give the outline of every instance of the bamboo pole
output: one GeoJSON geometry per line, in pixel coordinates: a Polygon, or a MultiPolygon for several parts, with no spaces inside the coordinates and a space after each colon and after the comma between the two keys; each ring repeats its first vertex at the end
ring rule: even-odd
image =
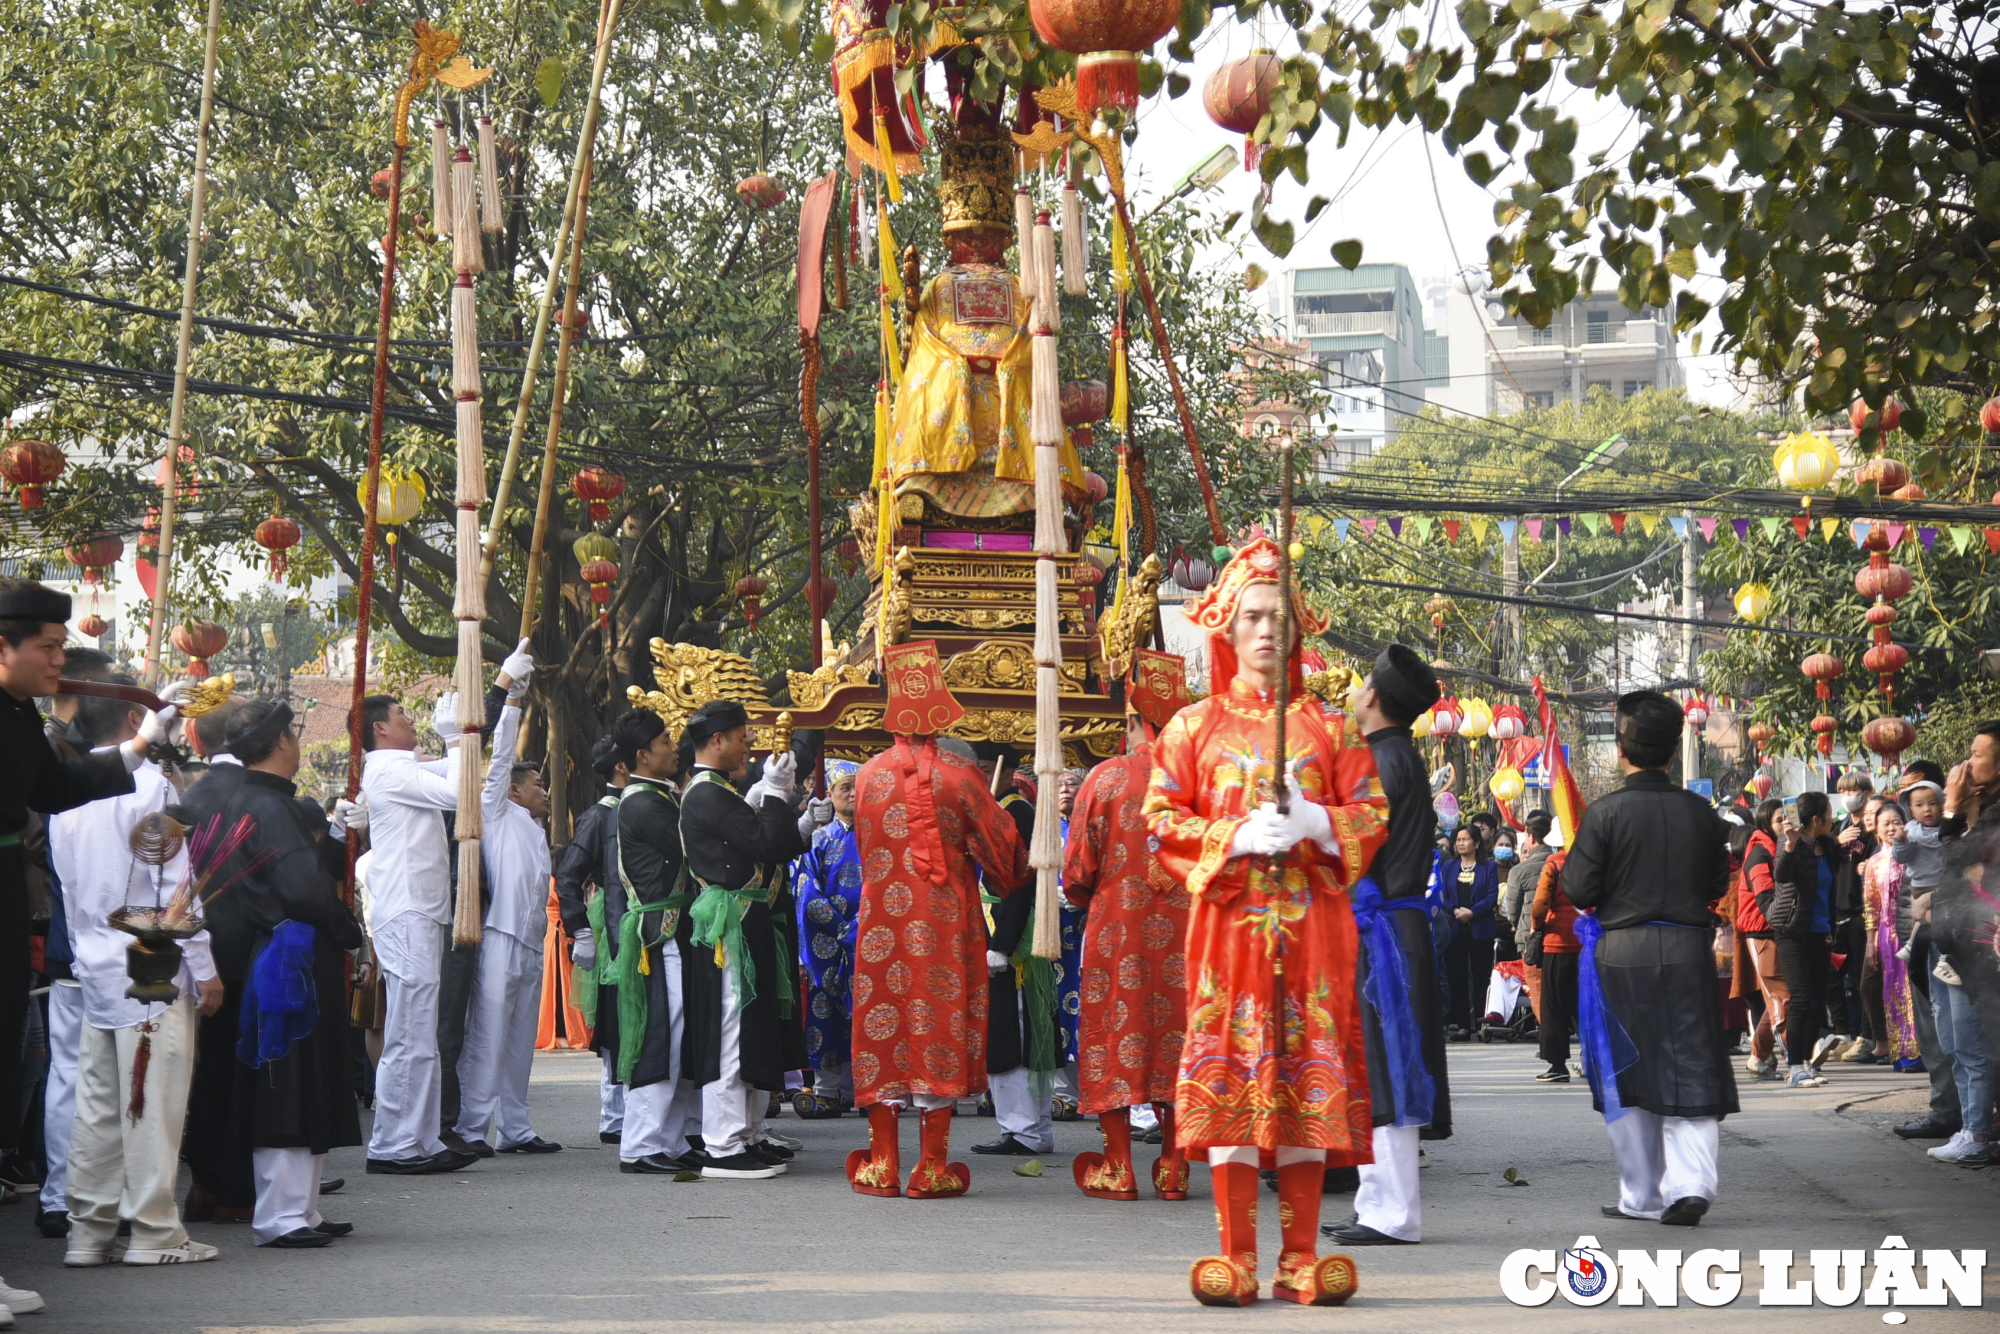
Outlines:
{"type": "Polygon", "coordinates": [[[206,21],[202,81],[198,115],[195,163],[174,382],[166,444],[165,481],[161,503],[156,580],[144,663],[143,684],[150,689],[158,683],[161,673],[161,645],[165,608],[170,599],[179,458],[183,440],[200,251],[207,190],[207,173],[220,22],[221,0],[209,0],[206,21]]]}
{"type": "MultiPolygon", "coordinates": [[[[506,452],[493,497],[490,521],[482,551],[481,578],[491,581],[500,535],[518,466],[528,418],[538,379],[538,372],[557,292],[562,282],[572,231],[578,227],[581,187],[587,163],[592,156],[611,39],[622,10],[622,0],[601,0],[599,33],[584,124],[573,161],[564,212],[551,253],[550,270],[538,310],[506,452]]],[[[529,596],[524,602],[524,624],[529,620],[534,574],[529,574],[529,596]]]]}

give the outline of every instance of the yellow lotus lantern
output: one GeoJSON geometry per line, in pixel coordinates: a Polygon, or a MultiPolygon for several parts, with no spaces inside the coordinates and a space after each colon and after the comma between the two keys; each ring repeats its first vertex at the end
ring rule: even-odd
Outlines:
{"type": "Polygon", "coordinates": [[[1768,613],[1771,599],[1771,588],[1767,585],[1747,581],[1734,594],[1734,605],[1737,615],[1745,621],[1756,622],[1763,620],[1768,613]]]}
{"type": "Polygon", "coordinates": [[[1496,799],[1503,803],[1510,803],[1520,798],[1525,790],[1525,781],[1521,773],[1512,766],[1506,766],[1497,770],[1489,781],[1489,790],[1496,799]]]}
{"type": "Polygon", "coordinates": [[[1432,733],[1432,712],[1428,710],[1412,723],[1412,734],[1414,738],[1421,739],[1430,737],[1432,733]]]}
{"type": "Polygon", "coordinates": [[[1780,484],[1790,489],[1811,490],[1823,489],[1834,481],[1840,466],[1840,455],[1828,436],[1814,431],[1801,431],[1785,437],[1775,452],[1773,461],[1780,484]]]}
{"type": "Polygon", "coordinates": [[[1474,740],[1481,739],[1489,735],[1493,722],[1492,709],[1485,701],[1475,698],[1463,699],[1464,719],[1458,728],[1459,734],[1474,740]]]}
{"type": "MultiPolygon", "coordinates": [[[[385,536],[387,542],[393,545],[397,540],[393,529],[415,517],[421,510],[427,497],[427,487],[420,473],[386,466],[381,471],[378,482],[376,515],[378,524],[391,530],[385,536]]],[[[357,497],[365,510],[367,501],[365,479],[357,488],[357,497]]]]}

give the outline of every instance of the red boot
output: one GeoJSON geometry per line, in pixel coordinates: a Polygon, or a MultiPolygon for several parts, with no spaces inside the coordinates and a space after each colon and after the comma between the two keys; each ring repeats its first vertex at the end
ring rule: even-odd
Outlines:
{"type": "Polygon", "coordinates": [[[1222,1255],[1202,1257],[1190,1267],[1190,1287],[1196,1300],[1209,1306],[1247,1306],[1258,1296],[1256,1214],[1259,1173],[1255,1164],[1225,1163],[1210,1166],[1222,1255]]]}
{"type": "Polygon", "coordinates": [[[1122,1108],[1099,1115],[1099,1120],[1106,1151],[1102,1153],[1089,1152],[1078,1155],[1072,1163],[1075,1181],[1087,1196],[1135,1202],[1138,1196],[1131,1158],[1131,1136],[1129,1110],[1122,1108]]]}
{"type": "Polygon", "coordinates": [[[936,1110],[926,1110],[921,1113],[921,1159],[911,1173],[905,1193],[909,1199],[944,1198],[961,1195],[969,1188],[970,1170],[962,1163],[947,1163],[950,1129],[953,1113],[950,1107],[936,1110]]]}
{"type": "Polygon", "coordinates": [[[846,1161],[846,1174],[857,1193],[886,1197],[901,1196],[900,1151],[896,1108],[879,1102],[866,1107],[869,1126],[870,1148],[851,1151],[846,1161]]]}
{"type": "Polygon", "coordinates": [[[1189,1171],[1187,1159],[1177,1143],[1173,1105],[1168,1103],[1155,1103],[1155,1109],[1160,1121],[1162,1152],[1153,1167],[1153,1185],[1157,1198],[1164,1200],[1184,1200],[1188,1198],[1189,1171]]]}
{"type": "Polygon", "coordinates": [[[1273,1296],[1306,1305],[1330,1306],[1343,1304],[1358,1288],[1358,1276],[1353,1259],[1341,1253],[1319,1258],[1317,1248],[1325,1166],[1322,1160],[1286,1164],[1277,1168],[1282,1250],[1273,1287],[1273,1296]]]}

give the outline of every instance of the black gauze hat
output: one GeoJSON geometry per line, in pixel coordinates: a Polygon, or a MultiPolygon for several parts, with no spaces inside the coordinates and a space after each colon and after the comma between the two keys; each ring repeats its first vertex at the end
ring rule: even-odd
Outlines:
{"type": "Polygon", "coordinates": [[[1411,648],[1399,643],[1393,643],[1383,650],[1376,660],[1372,670],[1373,687],[1389,706],[1387,710],[1401,722],[1407,724],[1419,718],[1436,703],[1440,696],[1440,686],[1434,669],[1411,648]]]}
{"type": "Polygon", "coordinates": [[[748,724],[749,718],[745,706],[735,700],[714,700],[698,708],[690,716],[685,727],[684,738],[698,746],[714,735],[748,724]]]}
{"type": "Polygon", "coordinates": [[[1643,690],[1627,693],[1618,699],[1616,705],[1616,736],[1621,741],[1630,741],[1649,748],[1672,747],[1680,742],[1684,720],[1681,708],[1665,695],[1657,691],[1643,690]]]}
{"type": "Polygon", "coordinates": [[[48,588],[38,583],[29,583],[19,587],[0,589],[0,620],[15,620],[42,623],[67,623],[72,614],[72,600],[70,596],[48,588]]]}

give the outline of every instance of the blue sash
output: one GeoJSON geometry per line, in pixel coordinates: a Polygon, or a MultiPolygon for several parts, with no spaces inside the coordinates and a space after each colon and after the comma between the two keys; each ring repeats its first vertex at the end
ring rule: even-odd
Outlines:
{"type": "Polygon", "coordinates": [[[1594,912],[1579,912],[1574,929],[1582,947],[1579,968],[1578,1017],[1582,1064],[1593,1094],[1597,1097],[1607,1124],[1618,1121],[1630,1110],[1620,1102],[1616,1076],[1638,1061],[1637,1049],[1616,1016],[1606,1004],[1595,965],[1596,948],[1605,933],[1594,912]]]}
{"type": "Polygon", "coordinates": [[[237,1057],[253,1069],[284,1057],[296,1042],[315,1028],[319,1017],[313,971],[315,930],[311,925],[288,919],[277,924],[270,941],[253,962],[241,1002],[237,1057]]]}
{"type": "Polygon", "coordinates": [[[1397,929],[1388,912],[1405,910],[1426,913],[1426,905],[1421,895],[1386,900],[1372,878],[1362,877],[1350,890],[1349,899],[1370,965],[1364,993],[1378,1016],[1387,1060],[1398,1127],[1422,1126],[1432,1119],[1436,1088],[1423,1059],[1420,1031],[1410,1004],[1408,975],[1397,929]]]}

